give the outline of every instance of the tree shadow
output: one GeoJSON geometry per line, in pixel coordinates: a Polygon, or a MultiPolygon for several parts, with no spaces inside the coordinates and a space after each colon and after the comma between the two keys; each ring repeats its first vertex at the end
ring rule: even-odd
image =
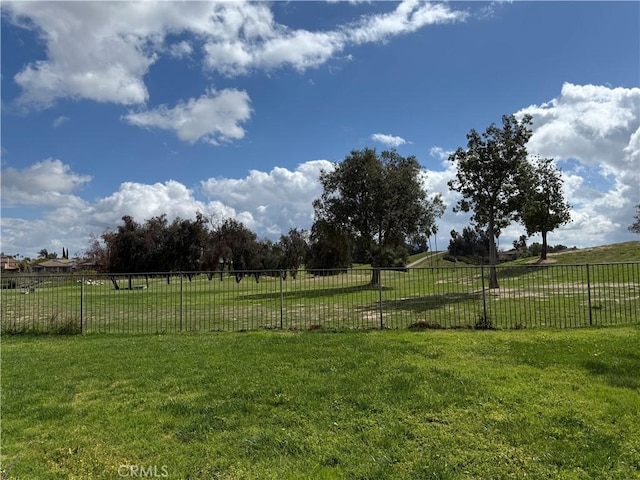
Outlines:
{"type": "Polygon", "coordinates": [[[628,353],[616,357],[615,359],[590,359],[582,363],[582,366],[593,375],[600,376],[611,386],[636,390],[640,389],[640,354],[628,353]]]}
{"type": "Polygon", "coordinates": [[[520,265],[516,266],[497,266],[497,270],[498,280],[503,279],[516,278],[524,276],[537,271],[547,267],[544,265],[520,265]]]}
{"type": "Polygon", "coordinates": [[[467,302],[482,301],[482,293],[451,293],[449,294],[442,294],[394,300],[383,300],[382,305],[382,310],[409,310],[418,313],[434,310],[449,305],[467,302]]]}
{"type": "MultiPolygon", "coordinates": [[[[393,290],[393,287],[380,286],[366,284],[357,286],[341,287],[336,287],[304,290],[286,291],[282,292],[282,298],[287,299],[309,299],[342,295],[350,295],[365,292],[378,292],[379,290],[386,291],[393,290]]],[[[281,298],[281,292],[240,295],[236,298],[240,300],[275,300],[281,298]]]]}

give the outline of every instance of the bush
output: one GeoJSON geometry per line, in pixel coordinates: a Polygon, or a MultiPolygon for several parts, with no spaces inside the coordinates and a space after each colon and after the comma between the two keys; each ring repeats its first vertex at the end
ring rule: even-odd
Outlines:
{"type": "Polygon", "coordinates": [[[483,315],[479,315],[476,321],[474,328],[478,330],[488,330],[493,329],[492,320],[488,317],[483,315]]]}

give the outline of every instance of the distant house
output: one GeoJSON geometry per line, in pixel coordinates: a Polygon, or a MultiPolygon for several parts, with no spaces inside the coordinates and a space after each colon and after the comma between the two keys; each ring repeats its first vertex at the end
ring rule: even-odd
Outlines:
{"type": "Polygon", "coordinates": [[[5,272],[18,272],[20,269],[20,261],[10,256],[2,255],[0,258],[0,271],[5,272]]]}
{"type": "Polygon", "coordinates": [[[67,259],[52,259],[36,264],[32,265],[32,271],[35,273],[68,273],[72,272],[75,268],[75,262],[71,260],[67,259]]]}
{"type": "Polygon", "coordinates": [[[498,254],[498,260],[501,262],[505,262],[514,260],[518,258],[518,252],[515,248],[507,251],[499,251],[498,254]]]}

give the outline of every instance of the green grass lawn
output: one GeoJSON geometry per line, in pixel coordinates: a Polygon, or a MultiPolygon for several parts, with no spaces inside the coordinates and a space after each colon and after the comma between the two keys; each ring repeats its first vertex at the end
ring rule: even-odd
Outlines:
{"type": "Polygon", "coordinates": [[[72,479],[133,477],[133,471],[174,479],[309,479],[314,478],[483,479],[505,478],[640,479],[640,327],[614,327],[572,330],[466,331],[273,332],[201,334],[56,336],[5,336],[2,340],[2,479],[72,479]]]}

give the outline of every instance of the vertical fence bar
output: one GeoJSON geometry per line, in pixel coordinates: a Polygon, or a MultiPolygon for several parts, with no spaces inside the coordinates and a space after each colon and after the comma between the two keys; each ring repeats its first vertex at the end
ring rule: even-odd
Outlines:
{"type": "Polygon", "coordinates": [[[84,275],[81,275],[80,290],[80,332],[82,335],[83,331],[83,317],[84,289],[84,275]]]}
{"type": "Polygon", "coordinates": [[[377,277],[378,279],[378,291],[379,311],[380,325],[380,329],[384,329],[383,309],[382,298],[382,273],[381,269],[378,269],[377,277]]]}
{"type": "Polygon", "coordinates": [[[592,311],[591,298],[590,277],[590,273],[589,264],[586,264],[586,269],[587,287],[588,305],[588,309],[589,325],[592,326],[592,311]]]}
{"type": "Polygon", "coordinates": [[[280,304],[280,328],[282,331],[283,327],[283,317],[284,307],[283,302],[284,304],[283,285],[283,276],[286,271],[284,273],[281,269],[279,272],[280,304]]]}
{"type": "Polygon", "coordinates": [[[487,320],[487,316],[486,297],[485,280],[484,265],[481,265],[481,269],[482,289],[483,311],[484,319],[483,317],[483,322],[487,320]]]}
{"type": "Polygon", "coordinates": [[[182,332],[183,328],[183,276],[182,272],[178,275],[180,275],[180,288],[179,309],[179,331],[182,332]]]}

